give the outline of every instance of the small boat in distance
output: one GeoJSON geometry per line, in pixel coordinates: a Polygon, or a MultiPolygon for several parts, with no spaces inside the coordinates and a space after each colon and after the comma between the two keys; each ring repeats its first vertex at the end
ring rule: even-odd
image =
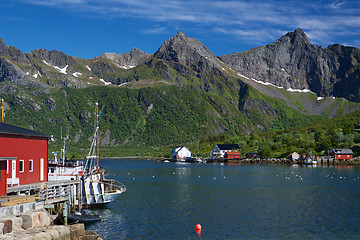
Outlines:
{"type": "Polygon", "coordinates": [[[89,210],[83,210],[82,212],[70,213],[68,215],[68,219],[69,223],[89,223],[97,221],[101,221],[101,219],[99,215],[90,214],[88,211],[89,210]]]}
{"type": "Polygon", "coordinates": [[[305,165],[317,165],[317,160],[310,158],[306,158],[304,162],[305,165]]]}
{"type": "MultiPolygon", "coordinates": [[[[86,208],[85,210],[80,211],[73,213],[68,213],[67,218],[67,223],[71,224],[78,223],[90,223],[98,221],[101,221],[101,217],[99,215],[91,214],[90,213],[86,208]]],[[[57,218],[54,221],[55,224],[59,224],[60,225],[65,223],[65,217],[63,214],[59,214],[57,218]]]]}

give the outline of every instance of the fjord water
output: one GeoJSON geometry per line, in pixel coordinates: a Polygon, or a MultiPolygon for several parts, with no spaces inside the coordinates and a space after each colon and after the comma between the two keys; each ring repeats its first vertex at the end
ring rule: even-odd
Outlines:
{"type": "Polygon", "coordinates": [[[102,221],[86,226],[90,230],[94,230],[104,239],[360,239],[360,167],[325,167],[274,165],[242,165],[162,163],[149,160],[127,159],[118,160],[102,160],[101,165],[110,178],[118,180],[127,186],[127,191],[104,208],[93,211],[102,216],[102,221]],[[199,222],[202,226],[201,234],[196,233],[195,227],[199,222]]]}

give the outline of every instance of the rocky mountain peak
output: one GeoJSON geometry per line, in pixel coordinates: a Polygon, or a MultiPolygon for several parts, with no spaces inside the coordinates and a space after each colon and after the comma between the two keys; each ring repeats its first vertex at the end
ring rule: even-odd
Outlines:
{"type": "Polygon", "coordinates": [[[10,59],[16,62],[23,64],[28,64],[29,62],[24,53],[18,49],[13,46],[7,46],[1,37],[0,38],[0,55],[5,55],[10,57],[10,59]]]}
{"type": "Polygon", "coordinates": [[[220,67],[221,63],[213,53],[204,45],[200,41],[191,38],[181,31],[174,36],[168,40],[163,43],[162,45],[154,55],[154,57],[165,60],[165,61],[169,61],[184,65],[193,69],[193,70],[198,72],[203,71],[207,71],[212,68],[220,67]]]}
{"type": "Polygon", "coordinates": [[[0,55],[7,55],[8,52],[7,47],[7,46],[1,37],[0,38],[0,55]]]}
{"type": "Polygon", "coordinates": [[[104,53],[100,58],[104,59],[108,59],[113,61],[121,68],[127,69],[135,67],[140,64],[144,62],[151,54],[148,54],[142,51],[137,48],[133,48],[130,52],[125,52],[124,54],[112,53],[104,53]]]}
{"type": "Polygon", "coordinates": [[[303,30],[297,29],[293,32],[289,32],[273,43],[268,45],[256,48],[246,52],[220,56],[221,60],[235,70],[248,79],[256,79],[265,82],[271,83],[279,87],[284,87],[285,89],[310,90],[320,96],[328,96],[343,97],[355,101],[360,101],[359,93],[360,89],[358,82],[360,74],[360,68],[358,68],[358,63],[360,59],[360,53],[359,49],[349,47],[345,47],[338,44],[332,45],[325,49],[319,46],[311,44],[303,30]]]}
{"type": "Polygon", "coordinates": [[[190,58],[194,57],[194,55],[198,55],[204,57],[216,58],[214,54],[206,47],[202,43],[195,39],[191,38],[181,31],[174,36],[168,40],[164,42],[157,52],[153,55],[158,58],[163,58],[163,59],[176,61],[184,63],[190,58]]]}
{"type": "Polygon", "coordinates": [[[187,36],[189,35],[186,35],[183,31],[179,31],[176,35],[175,34],[173,38],[176,39],[177,39],[177,38],[186,40],[187,39],[191,39],[187,36]]]}
{"type": "Polygon", "coordinates": [[[142,55],[147,54],[141,50],[137,48],[133,48],[130,52],[130,55],[142,55]]]}
{"type": "Polygon", "coordinates": [[[298,42],[302,42],[307,44],[311,44],[311,43],[308,38],[304,31],[301,29],[299,28],[297,29],[293,32],[288,33],[287,36],[289,36],[291,39],[292,43],[298,42]]]}
{"type": "Polygon", "coordinates": [[[300,46],[311,45],[311,43],[308,38],[304,31],[301,29],[299,28],[294,31],[295,32],[290,32],[283,36],[278,40],[273,43],[275,44],[279,44],[281,43],[286,44],[290,44],[294,47],[300,46]]]}

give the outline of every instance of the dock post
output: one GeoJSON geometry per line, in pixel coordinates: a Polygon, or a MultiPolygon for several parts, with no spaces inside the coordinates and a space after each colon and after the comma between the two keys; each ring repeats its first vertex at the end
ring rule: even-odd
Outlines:
{"type": "Polygon", "coordinates": [[[67,201],[65,201],[63,207],[64,222],[65,225],[68,225],[68,206],[67,201]]]}
{"type": "Polygon", "coordinates": [[[77,190],[78,202],[78,209],[81,213],[82,207],[82,190],[81,181],[80,181],[77,186],[77,190]]]}

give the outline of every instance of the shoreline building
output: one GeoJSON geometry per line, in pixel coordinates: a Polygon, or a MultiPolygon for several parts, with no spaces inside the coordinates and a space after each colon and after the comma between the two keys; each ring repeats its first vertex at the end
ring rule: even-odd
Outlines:
{"type": "Polygon", "coordinates": [[[1,182],[0,184],[1,194],[4,194],[4,185],[7,187],[40,182],[46,182],[48,179],[48,167],[47,163],[48,159],[48,141],[50,135],[19,127],[3,123],[0,123],[0,164],[1,182]]]}
{"type": "Polygon", "coordinates": [[[174,160],[185,160],[185,158],[191,157],[191,151],[185,147],[183,146],[179,146],[181,147],[178,147],[172,150],[171,155],[171,159],[174,160]]]}
{"type": "Polygon", "coordinates": [[[238,150],[239,148],[238,144],[217,144],[214,148],[210,153],[210,157],[211,159],[220,158],[224,158],[226,152],[232,152],[238,150]]]}
{"type": "Polygon", "coordinates": [[[352,160],[353,158],[353,151],[350,149],[342,149],[338,148],[340,149],[330,149],[326,150],[325,154],[324,154],[325,156],[333,158],[335,160],[352,160]]]}

